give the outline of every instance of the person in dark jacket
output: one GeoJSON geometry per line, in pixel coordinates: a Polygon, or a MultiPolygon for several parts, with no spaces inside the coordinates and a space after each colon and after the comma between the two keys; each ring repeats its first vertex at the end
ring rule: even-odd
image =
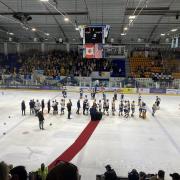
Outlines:
{"type": "Polygon", "coordinates": [[[28,177],[27,172],[24,166],[18,166],[14,167],[14,168],[10,170],[11,180],[27,180],[28,177]]]}
{"type": "Polygon", "coordinates": [[[110,165],[106,165],[105,168],[106,168],[106,172],[104,173],[105,179],[106,180],[117,180],[117,176],[115,170],[111,168],[111,166],[110,165]]]}
{"type": "Polygon", "coordinates": [[[93,105],[90,109],[91,121],[95,121],[103,119],[102,118],[102,112],[98,112],[96,106],[97,105],[93,105]]]}
{"type": "Polygon", "coordinates": [[[50,171],[47,176],[46,180],[78,180],[80,179],[80,175],[79,174],[78,169],[74,164],[67,162],[62,162],[62,161],[52,169],[50,171]]]}
{"type": "Polygon", "coordinates": [[[26,107],[24,99],[21,104],[22,115],[25,115],[25,111],[26,107]]]}
{"type": "Polygon", "coordinates": [[[44,126],[43,128],[44,122],[44,117],[42,111],[39,111],[37,114],[37,116],[39,120],[39,126],[40,130],[44,130],[44,126]]]}
{"type": "Polygon", "coordinates": [[[33,100],[30,100],[29,104],[30,110],[30,115],[33,114],[34,114],[34,105],[33,100]]]}
{"type": "Polygon", "coordinates": [[[80,106],[80,100],[78,100],[77,103],[77,110],[76,114],[79,114],[80,106]]]}
{"type": "Polygon", "coordinates": [[[50,112],[51,106],[50,99],[47,104],[48,110],[48,115],[50,112]]]}
{"type": "Polygon", "coordinates": [[[45,107],[44,98],[41,102],[42,114],[43,112],[45,107]]]}
{"type": "Polygon", "coordinates": [[[71,111],[72,103],[70,99],[69,98],[69,102],[67,104],[68,115],[68,119],[70,119],[71,111]]]}

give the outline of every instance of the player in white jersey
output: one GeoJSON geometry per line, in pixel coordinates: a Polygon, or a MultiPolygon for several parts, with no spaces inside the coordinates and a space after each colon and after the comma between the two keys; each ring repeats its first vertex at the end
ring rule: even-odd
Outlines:
{"type": "Polygon", "coordinates": [[[142,102],[142,118],[145,119],[146,119],[146,115],[147,109],[146,103],[142,102]]]}
{"type": "Polygon", "coordinates": [[[154,116],[156,111],[157,111],[157,104],[155,102],[152,107],[152,116],[154,116]]]}
{"type": "Polygon", "coordinates": [[[103,101],[99,100],[98,107],[99,112],[102,112],[102,102],[103,101]]]}
{"type": "Polygon", "coordinates": [[[138,106],[142,105],[141,104],[142,98],[140,94],[139,93],[138,102],[138,106]]]}
{"type": "Polygon", "coordinates": [[[120,115],[123,116],[123,111],[124,105],[122,99],[119,104],[119,117],[120,115]]]}
{"type": "Polygon", "coordinates": [[[132,101],[131,106],[131,113],[132,111],[131,116],[134,117],[135,109],[135,101],[132,101]]]}
{"type": "Polygon", "coordinates": [[[60,106],[61,104],[61,114],[60,115],[64,114],[65,104],[65,99],[61,99],[60,106]]]}

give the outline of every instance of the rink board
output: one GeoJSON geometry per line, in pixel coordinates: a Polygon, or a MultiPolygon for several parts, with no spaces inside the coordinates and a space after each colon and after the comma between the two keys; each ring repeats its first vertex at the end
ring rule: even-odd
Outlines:
{"type": "MultiPolygon", "coordinates": [[[[129,88],[109,87],[97,87],[97,93],[105,92],[108,93],[113,93],[116,89],[117,93],[130,94],[137,94],[137,93],[146,95],[147,94],[154,94],[171,95],[180,95],[180,89],[170,89],[152,88],[129,88]]],[[[57,92],[57,91],[61,92],[64,88],[63,87],[47,86],[20,86],[16,85],[8,86],[1,85],[0,88],[6,90],[6,89],[11,90],[36,90],[41,91],[39,90],[48,91],[53,91],[57,92]]],[[[69,92],[75,92],[79,93],[80,89],[82,89],[84,93],[90,93],[92,89],[91,87],[86,87],[70,86],[66,86],[66,90],[69,92]]]]}

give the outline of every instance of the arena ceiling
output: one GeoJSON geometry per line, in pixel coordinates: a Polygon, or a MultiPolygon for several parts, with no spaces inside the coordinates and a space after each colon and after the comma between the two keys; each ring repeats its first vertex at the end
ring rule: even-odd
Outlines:
{"type": "Polygon", "coordinates": [[[32,41],[33,43],[34,38],[41,41],[54,41],[60,38],[71,43],[81,43],[79,32],[75,28],[76,25],[101,24],[109,24],[111,28],[108,40],[117,43],[126,43],[149,42],[163,40],[179,31],[173,32],[170,30],[180,28],[180,0],[49,0],[49,2],[41,2],[41,0],[0,0],[0,37],[1,41],[6,41],[10,37],[15,41],[24,42],[32,41]],[[21,15],[31,16],[33,20],[27,21],[24,18],[22,23],[12,16],[17,14],[19,11],[21,15]],[[134,14],[136,18],[129,24],[129,16],[134,14]],[[65,16],[69,18],[69,22],[64,21],[65,16]],[[128,31],[123,29],[128,26],[128,31]],[[36,31],[32,31],[32,27],[36,29],[36,31]]]}

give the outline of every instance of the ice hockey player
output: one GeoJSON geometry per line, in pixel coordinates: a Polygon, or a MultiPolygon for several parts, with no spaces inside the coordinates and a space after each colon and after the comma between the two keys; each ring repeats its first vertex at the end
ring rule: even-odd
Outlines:
{"type": "Polygon", "coordinates": [[[29,104],[30,110],[30,115],[33,114],[34,114],[34,105],[33,100],[30,100],[29,104]]]}
{"type": "Polygon", "coordinates": [[[159,110],[160,109],[160,105],[161,99],[157,96],[156,95],[156,100],[157,110],[159,110]]]}
{"type": "Polygon", "coordinates": [[[25,116],[26,104],[25,106],[25,101],[23,100],[21,104],[22,117],[24,114],[25,116]]]}
{"type": "Polygon", "coordinates": [[[108,117],[109,115],[109,100],[107,98],[106,103],[106,111],[108,117]]]}
{"type": "Polygon", "coordinates": [[[157,111],[157,104],[155,102],[152,107],[152,116],[154,116],[156,111],[157,111]]]}
{"type": "Polygon", "coordinates": [[[80,103],[80,98],[77,102],[77,109],[76,114],[79,114],[80,108],[81,108],[80,103]]]}
{"type": "Polygon", "coordinates": [[[54,115],[58,114],[58,105],[56,101],[56,100],[52,102],[53,114],[54,115]]]}
{"type": "Polygon", "coordinates": [[[142,103],[140,103],[139,110],[139,116],[141,119],[142,115],[142,103]]]}
{"type": "Polygon", "coordinates": [[[126,102],[125,100],[124,109],[124,117],[127,118],[128,118],[129,114],[128,113],[129,110],[127,109],[129,109],[128,104],[127,100],[126,102]]]}
{"type": "Polygon", "coordinates": [[[96,89],[94,88],[93,87],[92,98],[95,99],[96,93],[96,89]]]}
{"type": "Polygon", "coordinates": [[[102,102],[103,101],[99,100],[98,107],[99,112],[102,112],[102,102]]]}
{"type": "Polygon", "coordinates": [[[80,99],[84,98],[83,97],[83,90],[84,89],[80,88],[80,99]]]}
{"type": "Polygon", "coordinates": [[[83,115],[85,115],[86,108],[86,104],[88,100],[89,99],[84,99],[83,104],[83,115]]]}
{"type": "Polygon", "coordinates": [[[69,98],[69,102],[67,104],[68,115],[68,119],[72,119],[70,117],[71,113],[72,103],[70,99],[69,98]]]}
{"type": "Polygon", "coordinates": [[[87,99],[86,105],[86,109],[85,107],[86,111],[86,115],[88,115],[89,111],[89,106],[90,108],[89,103],[87,99]]]}
{"type": "Polygon", "coordinates": [[[63,115],[64,114],[65,104],[65,99],[61,99],[61,104],[60,102],[61,108],[61,114],[59,115],[63,115]]]}
{"type": "Polygon", "coordinates": [[[103,113],[105,116],[106,108],[106,100],[103,100],[103,113]]]}
{"type": "Polygon", "coordinates": [[[34,106],[35,112],[35,116],[37,116],[37,113],[40,111],[41,105],[38,99],[35,103],[35,108],[34,106]]]}
{"type": "Polygon", "coordinates": [[[125,100],[124,99],[124,94],[122,92],[121,97],[121,101],[125,100]]]}
{"type": "Polygon", "coordinates": [[[115,98],[113,98],[112,103],[112,115],[115,116],[115,98]]]}
{"type": "Polygon", "coordinates": [[[103,100],[106,101],[106,95],[103,89],[102,93],[103,91],[103,100]]]}
{"type": "Polygon", "coordinates": [[[88,100],[87,95],[85,95],[85,99],[83,100],[87,101],[88,100]]]}
{"type": "Polygon", "coordinates": [[[67,97],[67,93],[66,88],[65,86],[62,91],[62,94],[65,99],[67,97]]]}
{"type": "Polygon", "coordinates": [[[51,103],[49,99],[47,104],[48,110],[48,115],[50,113],[51,105],[51,103]]]}
{"type": "Polygon", "coordinates": [[[43,112],[45,107],[44,98],[41,102],[42,114],[43,112]]]}
{"type": "Polygon", "coordinates": [[[135,101],[132,101],[131,106],[131,113],[132,111],[131,116],[132,117],[134,117],[135,109],[135,101]]]}
{"type": "Polygon", "coordinates": [[[138,106],[142,105],[141,104],[142,98],[140,94],[139,93],[138,102],[138,106]]]}
{"type": "Polygon", "coordinates": [[[117,100],[117,90],[115,88],[114,93],[114,100],[117,100]]]}
{"type": "Polygon", "coordinates": [[[96,99],[94,99],[93,104],[93,108],[94,106],[97,110],[97,106],[96,99]]]}
{"type": "Polygon", "coordinates": [[[123,105],[124,107],[122,99],[119,104],[119,117],[120,115],[123,116],[123,105]]]}
{"type": "Polygon", "coordinates": [[[146,115],[147,109],[146,105],[143,101],[142,103],[142,118],[145,119],[146,119],[146,115]]]}
{"type": "Polygon", "coordinates": [[[44,122],[44,117],[42,111],[38,111],[37,116],[39,120],[39,126],[40,130],[44,130],[44,126],[43,128],[44,122]]]}

